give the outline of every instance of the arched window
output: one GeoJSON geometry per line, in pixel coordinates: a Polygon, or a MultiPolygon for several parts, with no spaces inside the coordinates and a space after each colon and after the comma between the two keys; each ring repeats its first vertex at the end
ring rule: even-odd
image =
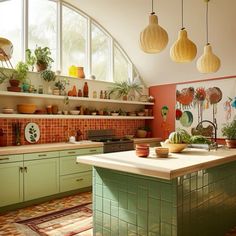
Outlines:
{"type": "Polygon", "coordinates": [[[73,65],[84,67],[87,79],[91,75],[95,75],[97,80],[108,81],[119,81],[126,80],[134,77],[137,73],[130,59],[110,34],[101,26],[90,17],[75,7],[61,0],[2,0],[0,3],[0,25],[1,33],[0,37],[5,37],[12,41],[14,48],[13,56],[11,60],[14,66],[19,61],[25,59],[25,49],[29,48],[33,51],[36,45],[44,47],[47,46],[51,49],[52,57],[55,61],[52,66],[52,70],[60,70],[62,75],[68,75],[69,67],[73,65]]]}

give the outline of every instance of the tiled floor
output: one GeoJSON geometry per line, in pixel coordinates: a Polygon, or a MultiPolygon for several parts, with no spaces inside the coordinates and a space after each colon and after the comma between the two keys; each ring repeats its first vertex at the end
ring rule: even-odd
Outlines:
{"type": "Polygon", "coordinates": [[[46,214],[54,211],[63,210],[61,209],[72,207],[81,204],[86,203],[91,201],[91,194],[90,192],[88,193],[83,193],[63,198],[54,200],[41,204],[14,211],[0,215],[0,235],[3,236],[21,236],[25,235],[18,231],[16,227],[15,226],[14,222],[46,214]]]}

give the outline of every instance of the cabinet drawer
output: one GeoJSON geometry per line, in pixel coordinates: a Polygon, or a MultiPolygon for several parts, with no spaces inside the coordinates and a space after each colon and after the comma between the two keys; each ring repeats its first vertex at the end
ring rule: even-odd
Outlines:
{"type": "Polygon", "coordinates": [[[61,176],[60,179],[60,192],[64,192],[77,189],[88,187],[92,185],[92,172],[90,171],[88,172],[82,173],[70,175],[65,176],[61,176]]]}
{"type": "Polygon", "coordinates": [[[2,155],[4,156],[0,156],[0,164],[5,163],[16,162],[23,161],[23,155],[2,155]]]}
{"type": "Polygon", "coordinates": [[[95,148],[88,148],[74,149],[70,150],[60,151],[60,155],[61,157],[66,156],[70,156],[75,155],[73,156],[81,155],[94,154],[99,153],[103,153],[103,148],[101,147],[97,147],[95,148]]]}
{"type": "Polygon", "coordinates": [[[41,153],[36,153],[24,154],[24,161],[34,160],[39,159],[44,159],[56,157],[59,157],[59,152],[39,152],[41,153]]]}
{"type": "Polygon", "coordinates": [[[88,171],[92,170],[92,166],[84,164],[78,163],[76,163],[76,156],[67,156],[63,157],[60,157],[60,175],[74,174],[75,173],[88,171]]]}

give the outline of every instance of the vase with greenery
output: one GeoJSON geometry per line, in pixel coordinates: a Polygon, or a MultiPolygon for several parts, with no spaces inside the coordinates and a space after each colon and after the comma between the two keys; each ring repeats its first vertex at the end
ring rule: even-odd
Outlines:
{"type": "Polygon", "coordinates": [[[225,124],[223,124],[223,126],[221,130],[222,131],[222,135],[226,137],[225,142],[226,140],[226,145],[230,148],[236,148],[236,117],[234,120],[225,124]]]}
{"type": "Polygon", "coordinates": [[[54,73],[52,70],[48,69],[44,70],[40,73],[41,78],[48,82],[55,81],[56,77],[55,71],[54,73]]]}
{"type": "Polygon", "coordinates": [[[142,86],[137,82],[136,81],[132,81],[128,80],[129,81],[125,81],[115,82],[112,87],[109,88],[109,95],[113,95],[113,94],[118,98],[123,98],[123,100],[127,100],[128,98],[128,96],[131,92],[134,93],[136,92],[140,94],[142,90],[142,86]]]}

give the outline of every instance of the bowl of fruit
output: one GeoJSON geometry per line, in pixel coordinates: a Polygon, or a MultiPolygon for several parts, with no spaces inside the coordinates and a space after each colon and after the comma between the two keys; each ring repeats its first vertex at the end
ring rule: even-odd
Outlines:
{"type": "Polygon", "coordinates": [[[188,144],[183,142],[182,134],[180,132],[176,131],[177,132],[172,132],[169,136],[169,137],[165,142],[161,142],[161,146],[169,149],[169,152],[174,153],[178,153],[183,151],[188,145],[188,144]]]}

